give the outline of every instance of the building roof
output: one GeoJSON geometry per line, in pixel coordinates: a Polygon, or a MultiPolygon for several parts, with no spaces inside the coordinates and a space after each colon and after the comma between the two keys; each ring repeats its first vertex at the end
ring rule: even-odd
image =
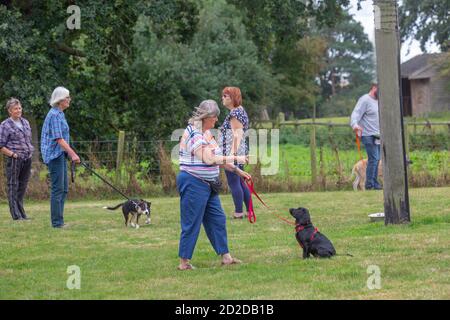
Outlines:
{"type": "Polygon", "coordinates": [[[401,77],[411,79],[423,79],[432,77],[435,73],[435,62],[439,59],[437,58],[443,57],[446,53],[441,53],[429,54],[425,53],[416,56],[405,62],[401,64],[401,77]]]}

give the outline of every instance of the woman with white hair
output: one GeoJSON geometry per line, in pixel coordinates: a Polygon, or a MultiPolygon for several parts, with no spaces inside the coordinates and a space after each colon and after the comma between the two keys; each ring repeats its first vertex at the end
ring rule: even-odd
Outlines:
{"type": "Polygon", "coordinates": [[[10,98],[5,105],[10,117],[0,124],[0,152],[8,157],[6,170],[8,199],[11,215],[13,220],[29,220],[25,212],[23,205],[23,201],[31,172],[32,156],[34,149],[31,138],[32,134],[30,125],[28,121],[22,117],[22,107],[20,101],[15,98],[10,98]]]}
{"type": "Polygon", "coordinates": [[[248,158],[244,156],[222,156],[219,147],[210,131],[218,120],[218,116],[220,112],[218,105],[214,100],[205,100],[197,107],[186,128],[180,142],[180,172],[177,177],[177,188],[180,194],[181,228],[179,247],[179,255],[180,259],[179,270],[189,270],[194,268],[190,263],[202,222],[210,242],[217,254],[221,256],[222,265],[226,265],[240,263],[241,261],[232,257],[229,253],[226,226],[226,218],[218,195],[220,183],[219,176],[219,167],[223,166],[227,170],[234,172],[244,179],[251,179],[250,175],[237,167],[232,163],[246,163],[248,158]]]}
{"type": "Polygon", "coordinates": [[[65,226],[63,217],[65,200],[68,192],[68,184],[66,156],[76,163],[80,163],[80,158],[70,146],[70,140],[69,127],[64,114],[64,110],[70,106],[71,99],[69,91],[63,87],[56,87],[53,92],[49,102],[51,107],[45,119],[41,134],[41,152],[43,161],[48,167],[51,180],[51,196],[50,200],[51,208],[51,223],[54,228],[62,228],[65,226]]]}

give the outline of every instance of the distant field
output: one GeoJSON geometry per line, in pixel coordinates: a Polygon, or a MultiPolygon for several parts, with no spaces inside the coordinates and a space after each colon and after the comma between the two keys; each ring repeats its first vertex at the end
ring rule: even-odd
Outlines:
{"type": "MultiPolygon", "coordinates": [[[[434,123],[450,122],[450,112],[446,113],[445,112],[437,115],[432,115],[429,117],[404,117],[404,123],[409,125],[409,132],[413,132],[413,123],[423,123],[427,122],[434,123]]],[[[348,125],[350,120],[350,115],[347,117],[336,117],[316,118],[316,122],[323,123],[343,124],[348,125]]],[[[443,131],[448,132],[448,127],[445,125],[437,125],[432,128],[437,132],[441,132],[443,131]]],[[[301,123],[311,123],[313,119],[309,118],[304,119],[289,119],[289,121],[297,121],[301,123]]],[[[422,126],[417,125],[416,129],[421,133],[421,130],[425,133],[427,129],[422,126]]],[[[265,123],[259,126],[263,128],[271,128],[271,124],[265,123]]]]}

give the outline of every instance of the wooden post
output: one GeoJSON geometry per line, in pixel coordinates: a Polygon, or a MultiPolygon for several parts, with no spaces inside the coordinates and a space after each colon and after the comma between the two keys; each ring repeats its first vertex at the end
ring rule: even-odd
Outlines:
{"type": "Polygon", "coordinates": [[[312,189],[316,191],[317,183],[317,167],[316,146],[316,126],[312,124],[311,132],[310,145],[311,165],[311,179],[312,189]]]}
{"type": "Polygon", "coordinates": [[[321,191],[325,191],[326,189],[326,184],[327,186],[326,180],[325,165],[323,155],[323,150],[321,146],[320,148],[320,153],[319,151],[320,159],[320,167],[321,185],[321,191]]]}
{"type": "Polygon", "coordinates": [[[410,136],[408,123],[404,123],[404,128],[405,144],[405,148],[406,156],[410,155],[409,154],[409,148],[410,136]]]}
{"type": "Polygon", "coordinates": [[[121,169],[123,161],[124,148],[125,138],[125,132],[123,131],[119,131],[118,142],[117,150],[116,169],[116,177],[118,182],[122,181],[121,180],[121,169]]]}
{"type": "Polygon", "coordinates": [[[316,146],[316,128],[315,124],[316,112],[316,105],[314,101],[313,112],[313,122],[311,130],[310,144],[311,170],[311,179],[312,189],[316,191],[317,185],[317,167],[316,146]]]}
{"type": "Polygon", "coordinates": [[[385,224],[397,224],[410,222],[410,213],[404,137],[403,122],[403,112],[401,104],[401,93],[399,41],[397,1],[374,0],[375,18],[375,33],[379,95],[379,108],[381,137],[382,143],[381,150],[383,165],[384,186],[383,190],[384,196],[385,224]]]}
{"type": "Polygon", "coordinates": [[[283,112],[280,112],[276,120],[277,126],[277,128],[281,129],[281,126],[284,125],[285,120],[285,116],[283,112]]]}

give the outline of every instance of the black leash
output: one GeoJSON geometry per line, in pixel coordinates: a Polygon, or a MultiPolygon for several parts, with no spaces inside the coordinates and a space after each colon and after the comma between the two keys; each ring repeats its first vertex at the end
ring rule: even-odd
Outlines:
{"type": "MultiPolygon", "coordinates": [[[[106,184],[108,185],[118,193],[128,200],[132,200],[117,188],[97,173],[92,169],[83,161],[81,161],[80,164],[86,168],[86,169],[99,178],[106,184]]],[[[72,182],[74,182],[75,170],[75,162],[72,161],[71,166],[71,172],[72,182]]]]}

